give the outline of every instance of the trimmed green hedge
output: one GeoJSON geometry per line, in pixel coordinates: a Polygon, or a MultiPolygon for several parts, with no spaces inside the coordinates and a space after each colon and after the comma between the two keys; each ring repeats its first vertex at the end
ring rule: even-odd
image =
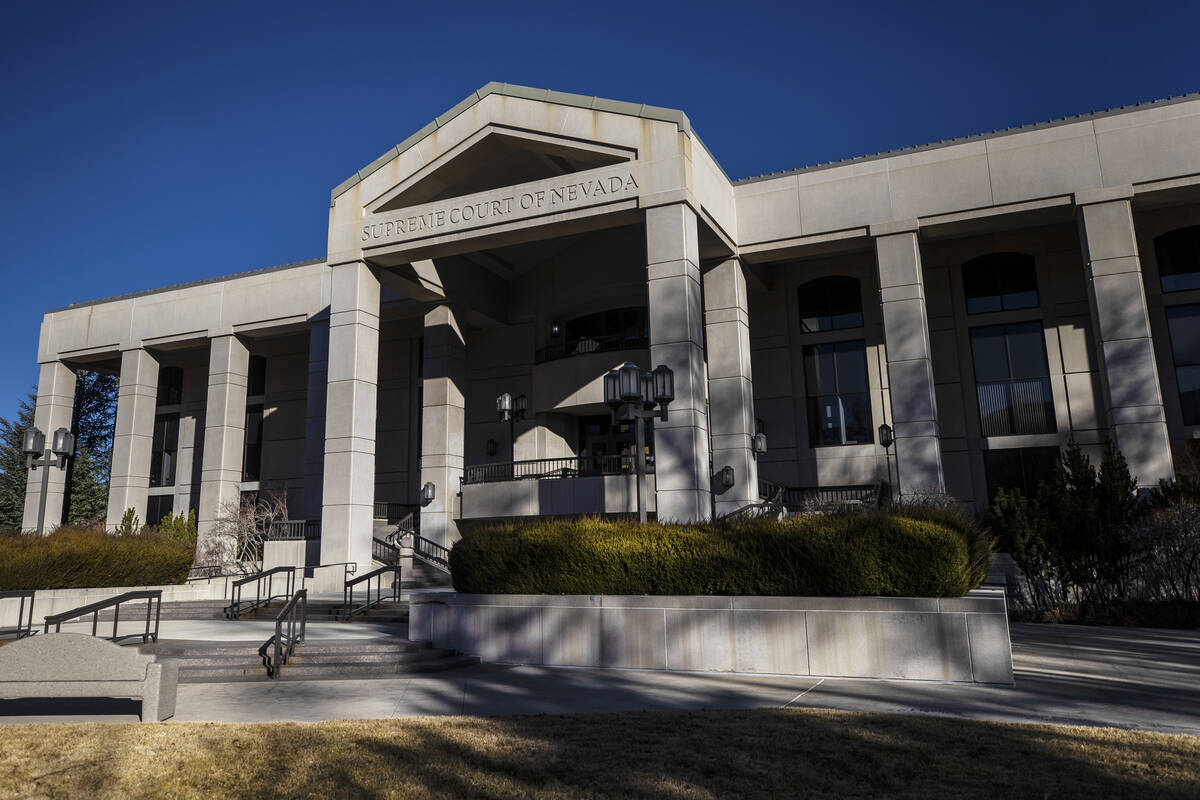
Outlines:
{"type": "Polygon", "coordinates": [[[754,522],[725,527],[694,525],[652,524],[642,527],[626,521],[605,521],[593,518],[500,524],[471,531],[453,546],[450,559],[455,589],[462,593],[541,594],[835,596],[959,596],[979,585],[984,576],[973,562],[972,546],[963,532],[943,524],[885,513],[854,514],[803,517],[784,522],[754,522]]]}
{"type": "Polygon", "coordinates": [[[178,584],[184,582],[193,562],[195,538],[150,532],[125,534],[109,534],[100,530],[63,527],[46,536],[16,533],[0,533],[0,590],[78,588],[178,584]]]}

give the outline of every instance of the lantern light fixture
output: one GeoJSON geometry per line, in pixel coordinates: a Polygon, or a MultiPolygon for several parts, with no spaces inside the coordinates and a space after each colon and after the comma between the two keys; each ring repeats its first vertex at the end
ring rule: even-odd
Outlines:
{"type": "Polygon", "coordinates": [[[880,443],[886,450],[891,447],[895,440],[893,429],[886,423],[882,423],[878,428],[879,439],[880,443]]]}
{"type": "Polygon", "coordinates": [[[751,439],[751,447],[752,453],[755,458],[767,452],[767,439],[764,433],[758,432],[751,439]]]}
{"type": "Polygon", "coordinates": [[[723,488],[728,489],[733,487],[735,483],[735,472],[733,467],[727,465],[720,470],[719,474],[720,482],[723,488]]]}
{"type": "Polygon", "coordinates": [[[426,506],[432,503],[436,498],[436,488],[434,483],[430,481],[425,483],[421,491],[421,504],[426,506]]]}

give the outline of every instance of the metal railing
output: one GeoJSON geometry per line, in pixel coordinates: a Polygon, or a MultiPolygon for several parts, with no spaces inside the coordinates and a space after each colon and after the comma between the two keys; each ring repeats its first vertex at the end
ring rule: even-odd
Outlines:
{"type": "MultiPolygon", "coordinates": [[[[634,474],[636,467],[635,455],[606,455],[558,458],[552,458],[469,466],[465,466],[462,485],[523,480],[575,478],[581,476],[634,474]]],[[[654,463],[652,457],[647,457],[646,474],[654,474],[654,463]]]]}
{"type": "Polygon", "coordinates": [[[373,608],[387,601],[398,602],[400,598],[401,582],[401,570],[399,566],[389,565],[377,569],[364,575],[347,580],[344,587],[343,613],[346,620],[357,614],[367,614],[373,608]],[[360,605],[355,605],[355,588],[358,584],[366,582],[366,602],[360,605]],[[393,578],[390,598],[383,595],[383,576],[387,574],[391,574],[393,578]],[[375,599],[371,599],[371,585],[375,582],[375,599]]]}
{"type": "Polygon", "coordinates": [[[421,536],[416,531],[406,530],[399,530],[389,535],[387,542],[397,547],[402,540],[408,537],[412,537],[412,546],[414,555],[432,565],[440,568],[448,572],[450,568],[448,557],[450,550],[440,544],[421,536]]]}
{"type": "Polygon", "coordinates": [[[413,513],[420,507],[416,504],[392,502],[386,501],[375,501],[373,507],[373,517],[376,519],[385,519],[389,522],[396,522],[413,513]]]}
{"type": "Polygon", "coordinates": [[[760,519],[781,519],[786,510],[783,498],[785,490],[783,486],[765,479],[759,479],[759,501],[749,504],[716,518],[714,522],[733,522],[737,520],[760,519]]]}
{"type": "Polygon", "coordinates": [[[650,345],[648,334],[630,335],[619,334],[602,336],[582,337],[552,343],[535,351],[535,362],[539,364],[568,357],[595,353],[616,352],[632,350],[648,349],[650,345]]]}
{"type": "Polygon", "coordinates": [[[269,678],[277,678],[282,668],[290,659],[297,645],[304,642],[307,616],[307,589],[299,589],[275,617],[275,634],[271,641],[264,645],[262,655],[264,664],[269,678]],[[298,625],[299,635],[295,634],[298,625]]]}
{"type": "Polygon", "coordinates": [[[273,600],[290,598],[294,591],[296,566],[279,566],[231,583],[231,604],[223,610],[227,619],[238,619],[243,614],[269,605],[273,600]],[[286,592],[272,595],[273,577],[279,574],[286,574],[286,592]],[[242,600],[242,587],[252,583],[255,587],[255,598],[251,600],[242,600]],[[266,584],[266,598],[262,597],[264,580],[266,584]]]}
{"type": "Polygon", "coordinates": [[[827,486],[823,487],[790,487],[784,490],[783,502],[791,511],[811,511],[832,508],[862,507],[879,508],[886,496],[886,485],[876,481],[872,484],[827,486]]]}
{"type": "Polygon", "coordinates": [[[272,520],[268,525],[265,539],[270,541],[293,540],[315,540],[320,539],[321,531],[321,520],[272,520]]]}
{"type": "Polygon", "coordinates": [[[399,548],[390,542],[377,538],[373,538],[372,543],[372,555],[373,559],[387,565],[398,565],[400,562],[400,557],[401,553],[399,548]]]}
{"type": "Polygon", "coordinates": [[[101,637],[116,642],[126,639],[140,637],[143,643],[157,642],[161,612],[161,590],[140,590],[126,593],[64,612],[45,616],[44,632],[49,634],[52,624],[56,633],[60,631],[62,623],[89,615],[93,616],[92,636],[98,636],[99,611],[109,608],[113,609],[113,627],[111,636],[101,637]],[[120,619],[120,608],[123,603],[146,599],[145,629],[142,633],[118,635],[118,626],[120,619]],[[150,625],[153,611],[153,626],[150,625]]]}
{"type": "Polygon", "coordinates": [[[20,599],[17,620],[17,625],[13,628],[0,629],[0,635],[14,634],[18,639],[33,635],[33,611],[35,590],[9,590],[0,592],[0,600],[9,599],[20,599]]]}

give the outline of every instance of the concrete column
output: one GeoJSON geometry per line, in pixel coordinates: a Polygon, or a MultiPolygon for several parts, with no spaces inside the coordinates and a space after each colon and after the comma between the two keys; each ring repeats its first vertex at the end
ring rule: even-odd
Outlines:
{"type": "Polygon", "coordinates": [[[109,498],[106,524],[111,529],[118,525],[127,509],[133,507],[144,524],[149,483],[149,471],[157,396],[159,365],[155,357],[143,348],[122,351],[114,435],[109,498]]]}
{"type": "MultiPolygon", "coordinates": [[[[51,446],[54,431],[61,427],[71,428],[76,386],[76,374],[60,361],[41,364],[34,418],[34,425],[46,435],[46,448],[51,446]]],[[[46,499],[45,532],[49,532],[62,523],[64,498],[70,465],[65,469],[50,468],[48,489],[46,499]]],[[[43,475],[43,467],[29,472],[23,516],[22,529],[28,531],[36,529],[40,504],[43,475]]]]}
{"type": "Polygon", "coordinates": [[[186,514],[198,490],[193,478],[196,472],[196,459],[203,454],[196,452],[197,417],[190,413],[185,413],[180,415],[179,426],[175,492],[172,514],[186,514]]]}
{"type": "Polygon", "coordinates": [[[1106,401],[1106,417],[1115,445],[1122,452],[1139,487],[1155,487],[1159,480],[1174,477],[1173,463],[1148,316],[1143,280],[1130,202],[1132,187],[1104,189],[1076,195],[1088,283],[1092,320],[1095,330],[1106,401]]]}
{"type": "Polygon", "coordinates": [[[684,204],[648,208],[646,217],[648,297],[652,364],[639,365],[648,369],[664,363],[675,372],[675,400],[669,408],[669,421],[655,423],[656,485],[657,519],[686,522],[711,518],[711,484],[703,338],[703,307],[699,267],[697,219],[694,212],[684,204]]]}
{"type": "Polygon", "coordinates": [[[306,414],[303,513],[306,519],[320,519],[322,515],[322,501],[328,371],[329,337],[330,326],[328,316],[310,321],[306,414]]]}
{"type": "MultiPolygon", "coordinates": [[[[213,563],[229,554],[213,548],[213,535],[217,519],[235,508],[240,502],[240,485],[242,478],[249,354],[246,344],[233,334],[211,338],[198,519],[198,557],[205,563],[213,563]]],[[[224,541],[223,547],[233,543],[224,541]]]]}
{"type": "Polygon", "coordinates": [[[888,372],[900,496],[927,493],[945,493],[945,484],[941,458],[928,323],[924,293],[921,257],[915,221],[908,223],[872,226],[878,265],[881,304],[885,334],[888,372]]]}
{"type": "Polygon", "coordinates": [[[421,486],[430,481],[435,485],[435,500],[420,511],[420,529],[423,536],[448,547],[460,537],[454,516],[464,463],[465,429],[466,347],[462,324],[453,309],[442,304],[425,314],[422,362],[423,382],[421,420],[421,486]]]}
{"type": "Polygon", "coordinates": [[[322,503],[321,564],[356,562],[362,575],[372,564],[372,549],[379,338],[380,286],[376,273],[362,261],[333,266],[328,344],[324,465],[322,503]]]}
{"type": "Polygon", "coordinates": [[[719,516],[759,500],[757,462],[752,452],[751,439],[755,432],[755,420],[751,365],[746,280],[740,260],[730,259],[707,272],[703,278],[707,351],[709,402],[711,413],[713,469],[718,473],[724,466],[733,466],[736,485],[726,490],[714,485],[715,511],[719,516]]]}

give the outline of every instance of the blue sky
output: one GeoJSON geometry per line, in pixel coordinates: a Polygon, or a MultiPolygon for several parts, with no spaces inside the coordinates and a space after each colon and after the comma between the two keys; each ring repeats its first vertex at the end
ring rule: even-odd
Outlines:
{"type": "Polygon", "coordinates": [[[972,3],[507,3],[97,3],[0,2],[0,182],[0,244],[8,310],[0,323],[0,416],[11,417],[20,396],[36,383],[36,342],[42,311],[69,303],[324,255],[329,189],[480,86],[497,80],[682,109],[731,177],[740,177],[1200,90],[1200,8],[1191,3],[1015,2],[985,6],[972,3]]]}

